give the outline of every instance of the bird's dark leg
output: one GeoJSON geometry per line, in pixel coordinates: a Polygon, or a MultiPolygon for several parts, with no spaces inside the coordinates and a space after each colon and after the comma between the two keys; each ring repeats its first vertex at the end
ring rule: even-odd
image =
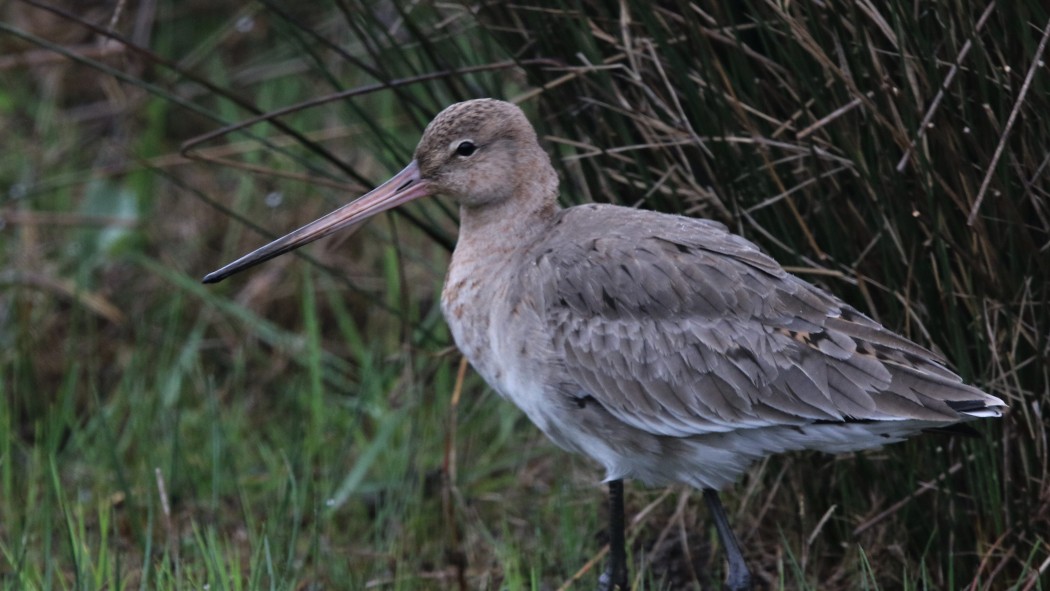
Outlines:
{"type": "Polygon", "coordinates": [[[737,540],[730,526],[726,515],[717,493],[714,489],[704,489],[703,494],[707,505],[713,517],[719,538],[724,548],[729,568],[725,584],[725,588],[730,591],[748,591],[752,590],[751,575],[745,562],[737,540]]]}
{"type": "Polygon", "coordinates": [[[618,479],[609,482],[609,558],[606,570],[600,577],[598,587],[599,591],[629,591],[626,558],[623,486],[623,481],[618,479]]]}

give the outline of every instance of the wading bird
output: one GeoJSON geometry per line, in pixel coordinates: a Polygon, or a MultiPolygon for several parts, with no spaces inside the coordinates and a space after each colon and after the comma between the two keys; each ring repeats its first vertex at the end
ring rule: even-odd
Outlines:
{"type": "Polygon", "coordinates": [[[559,447],[589,456],[605,468],[610,500],[610,558],[598,586],[604,590],[628,588],[624,540],[623,479],[634,478],[652,485],[683,483],[702,489],[728,560],[727,588],[737,591],[751,588],[751,576],[716,492],[734,482],[753,461],[774,453],[807,448],[837,453],[884,445],[921,432],[976,418],[1001,416],[1002,400],[962,383],[939,356],[890,331],[832,295],[790,274],[752,243],[711,221],[608,205],[557,206],[558,178],[529,121],[517,105],[481,98],[448,106],[427,126],[412,161],[404,170],[366,195],[204,277],[212,283],[391,208],[428,195],[445,195],[460,205],[460,231],[442,294],[442,309],[457,345],[490,386],[515,404],[559,447]]]}

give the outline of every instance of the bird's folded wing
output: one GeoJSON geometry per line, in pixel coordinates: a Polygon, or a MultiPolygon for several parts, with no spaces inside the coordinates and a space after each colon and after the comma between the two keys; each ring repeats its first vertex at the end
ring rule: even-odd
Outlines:
{"type": "MultiPolygon", "coordinates": [[[[942,365],[940,357],[889,331],[827,293],[791,275],[751,243],[713,222],[680,218],[672,225],[636,210],[630,236],[601,228],[588,235],[579,224],[563,224],[574,232],[557,237],[558,248],[545,251],[535,259],[542,310],[552,337],[551,348],[562,364],[558,388],[570,396],[591,397],[621,421],[655,434],[683,436],[753,427],[845,421],[890,420],[957,421],[965,408],[1002,402],[971,387],[942,365]]],[[[590,215],[600,222],[602,210],[596,207],[590,215]]]]}

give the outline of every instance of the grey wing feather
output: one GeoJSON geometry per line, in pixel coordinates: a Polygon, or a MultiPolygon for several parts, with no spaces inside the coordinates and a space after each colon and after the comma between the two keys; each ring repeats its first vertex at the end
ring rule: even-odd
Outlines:
{"type": "Polygon", "coordinates": [[[827,293],[791,275],[751,243],[713,222],[668,216],[608,206],[563,209],[564,217],[585,214],[587,221],[564,219],[534,261],[541,292],[541,311],[548,325],[553,354],[560,357],[562,390],[591,396],[621,421],[651,433],[678,437],[744,428],[852,420],[914,420],[949,423],[963,419],[960,409],[975,408],[995,415],[1003,402],[963,383],[937,355],[888,330],[827,293]],[[615,230],[626,218],[630,229],[619,235],[615,230]]]}

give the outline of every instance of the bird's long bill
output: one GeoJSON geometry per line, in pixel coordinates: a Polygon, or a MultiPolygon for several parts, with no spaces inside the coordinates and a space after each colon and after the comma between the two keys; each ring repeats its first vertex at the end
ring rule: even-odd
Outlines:
{"type": "Polygon", "coordinates": [[[203,283],[216,283],[236,273],[266,261],[342,229],[358,223],[374,215],[429,194],[429,184],[421,178],[417,162],[413,161],[395,176],[370,192],[346,205],[266,245],[203,277],[203,283]]]}

